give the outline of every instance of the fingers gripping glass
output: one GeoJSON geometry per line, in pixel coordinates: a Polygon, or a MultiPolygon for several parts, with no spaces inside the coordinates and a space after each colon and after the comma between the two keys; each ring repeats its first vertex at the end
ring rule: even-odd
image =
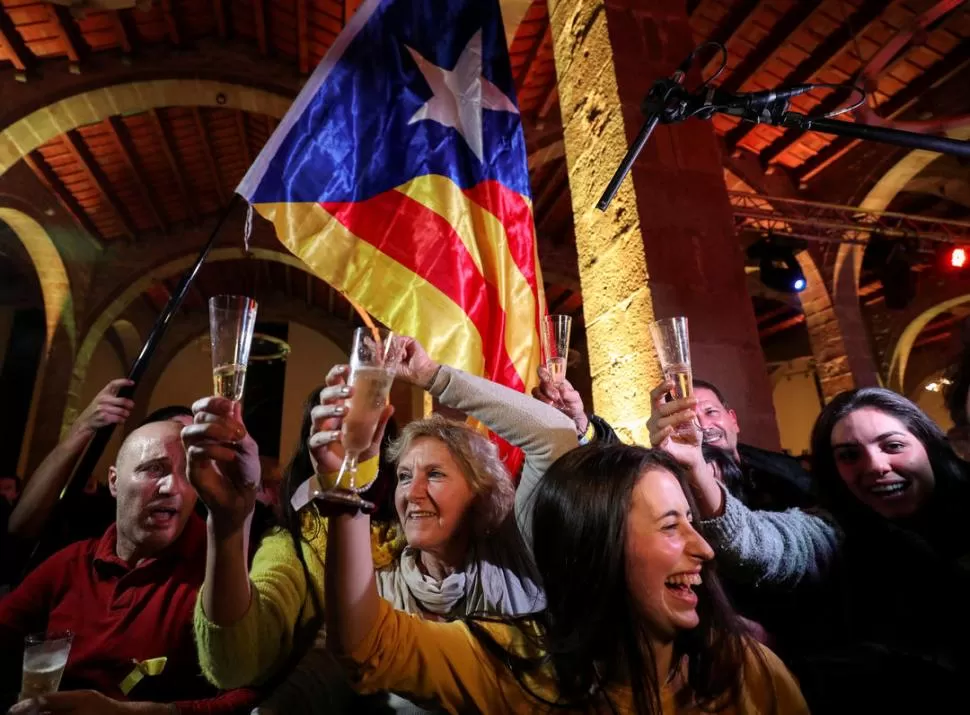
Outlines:
{"type": "MultiPolygon", "coordinates": [[[[687,318],[682,316],[655,321],[650,327],[651,334],[665,380],[673,383],[672,398],[676,400],[690,398],[693,393],[693,388],[689,338],[687,318]]],[[[676,430],[679,435],[689,436],[701,428],[695,416],[690,424],[683,424],[676,430]]]]}
{"type": "Polygon", "coordinates": [[[548,315],[544,317],[542,338],[546,367],[549,372],[553,384],[558,386],[565,380],[572,322],[572,318],[567,315],[548,315]]]}
{"type": "Polygon", "coordinates": [[[29,634],[25,639],[20,700],[35,698],[52,693],[57,692],[69,655],[74,635],[69,631],[29,634]]]}
{"type": "Polygon", "coordinates": [[[335,486],[318,495],[325,500],[350,505],[368,511],[374,510],[374,504],[363,499],[356,484],[359,457],[373,442],[377,428],[388,401],[389,394],[397,369],[401,365],[404,353],[404,343],[401,338],[388,330],[377,328],[359,328],[355,331],[351,351],[348,384],[354,388],[346,406],[347,410],[342,422],[341,441],[345,455],[335,486]]]}

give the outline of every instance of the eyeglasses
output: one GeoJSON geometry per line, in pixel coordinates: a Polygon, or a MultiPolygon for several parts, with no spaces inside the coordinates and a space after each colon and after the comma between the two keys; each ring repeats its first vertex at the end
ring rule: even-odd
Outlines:
{"type": "Polygon", "coordinates": [[[947,437],[951,447],[957,456],[966,461],[970,461],[970,425],[959,425],[950,429],[947,434],[947,437]]]}

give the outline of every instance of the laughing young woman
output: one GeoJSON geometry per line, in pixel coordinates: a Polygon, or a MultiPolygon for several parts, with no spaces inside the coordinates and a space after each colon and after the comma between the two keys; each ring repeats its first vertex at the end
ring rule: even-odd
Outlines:
{"type": "Polygon", "coordinates": [[[833,601],[819,606],[825,609],[827,625],[820,651],[795,666],[814,708],[829,713],[836,704],[826,698],[840,692],[837,705],[847,712],[857,705],[870,712],[925,712],[957,706],[968,673],[967,642],[970,632],[966,606],[970,597],[970,535],[964,520],[970,505],[969,466],[955,456],[939,427],[910,400],[882,388],[866,388],[841,394],[824,409],[812,431],[813,471],[825,506],[839,522],[846,535],[830,585],[833,601]]]}
{"type": "Polygon", "coordinates": [[[369,518],[363,514],[331,517],[327,558],[327,620],[331,646],[350,663],[351,676],[361,691],[388,689],[418,701],[436,704],[449,712],[528,713],[557,711],[656,714],[716,712],[747,715],[808,713],[795,681],[774,654],[741,635],[736,620],[708,566],[714,552],[694,528],[682,469],[664,454],[636,447],[595,445],[572,451],[557,460],[537,486],[532,504],[534,558],[546,591],[547,607],[540,613],[517,618],[469,617],[452,623],[434,623],[397,611],[378,595],[370,550],[369,518]]]}

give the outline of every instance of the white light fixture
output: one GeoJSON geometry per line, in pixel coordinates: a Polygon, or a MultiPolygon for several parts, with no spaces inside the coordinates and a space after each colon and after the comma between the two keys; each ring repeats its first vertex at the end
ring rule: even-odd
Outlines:
{"type": "Polygon", "coordinates": [[[952,381],[944,377],[926,384],[924,389],[931,392],[940,392],[942,388],[951,384],[952,384],[952,381]]]}

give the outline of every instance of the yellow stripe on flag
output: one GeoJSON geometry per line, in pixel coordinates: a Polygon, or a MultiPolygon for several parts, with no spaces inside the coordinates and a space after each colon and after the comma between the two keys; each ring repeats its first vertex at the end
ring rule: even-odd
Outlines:
{"type": "Polygon", "coordinates": [[[530,389],[537,383],[536,369],[540,361],[540,344],[536,329],[536,302],[531,287],[511,255],[505,228],[498,218],[480,205],[468,198],[451,179],[438,175],[423,175],[401,186],[397,190],[445,219],[459,237],[485,280],[495,287],[506,318],[504,337],[506,350],[524,384],[530,389]]]}
{"type": "Polygon", "coordinates": [[[268,203],[254,205],[255,209],[275,226],[277,235],[286,247],[324,281],[363,305],[381,322],[394,328],[396,332],[412,336],[422,343],[433,359],[477,375],[484,373],[482,338],[474,324],[458,305],[433,285],[353,234],[320,205],[315,203],[268,203]]]}

